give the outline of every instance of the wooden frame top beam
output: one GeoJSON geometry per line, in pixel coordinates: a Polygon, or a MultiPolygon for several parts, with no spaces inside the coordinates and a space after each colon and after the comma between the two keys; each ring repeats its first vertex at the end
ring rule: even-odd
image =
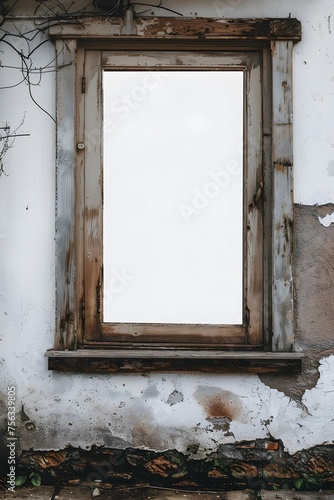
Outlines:
{"type": "Polygon", "coordinates": [[[50,36],[56,38],[107,39],[113,37],[124,39],[146,38],[163,39],[176,39],[229,40],[289,40],[297,42],[301,40],[301,22],[294,18],[231,19],[219,18],[208,18],[160,17],[142,17],[134,20],[136,34],[128,35],[123,34],[123,19],[107,16],[97,16],[68,21],[61,21],[57,24],[50,27],[50,36]]]}

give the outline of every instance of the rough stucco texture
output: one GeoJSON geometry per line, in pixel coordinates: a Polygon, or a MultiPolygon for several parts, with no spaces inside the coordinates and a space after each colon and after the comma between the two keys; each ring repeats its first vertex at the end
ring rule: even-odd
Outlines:
{"type": "Polygon", "coordinates": [[[334,318],[332,306],[334,290],[334,223],[325,228],[318,220],[333,212],[334,205],[328,204],[320,206],[308,206],[296,205],[294,213],[294,283],[295,287],[294,300],[296,350],[304,353],[303,370],[299,376],[262,376],[261,380],[272,387],[282,391],[293,399],[302,397],[304,390],[313,387],[319,375],[318,370],[319,359],[334,352],[334,318]]]}

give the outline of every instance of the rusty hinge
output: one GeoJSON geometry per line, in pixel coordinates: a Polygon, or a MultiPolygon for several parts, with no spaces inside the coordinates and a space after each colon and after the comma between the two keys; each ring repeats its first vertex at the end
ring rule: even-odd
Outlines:
{"type": "Polygon", "coordinates": [[[82,82],[81,89],[82,93],[85,93],[86,91],[86,80],[85,76],[82,77],[82,81],[81,84],[82,82]]]}

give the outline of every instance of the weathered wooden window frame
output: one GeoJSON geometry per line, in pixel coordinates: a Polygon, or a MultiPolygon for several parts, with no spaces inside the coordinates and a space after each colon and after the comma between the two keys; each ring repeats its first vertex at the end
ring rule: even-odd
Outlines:
{"type": "MultiPolygon", "coordinates": [[[[56,298],[57,314],[56,336],[54,349],[47,352],[50,369],[73,371],[99,371],[194,370],[206,372],[260,372],[295,371],[300,368],[301,355],[294,352],[293,328],[292,235],[293,218],[292,159],[292,52],[294,43],[301,39],[300,24],[296,19],[229,20],[162,18],[136,20],[135,35],[123,35],[123,20],[106,18],[88,19],[84,24],[65,24],[51,28],[51,35],[56,39],[57,65],[57,280],[56,298]],[[157,326],[129,331],[129,325],[117,330],[109,326],[97,335],[99,296],[96,292],[101,286],[101,256],[98,251],[101,247],[101,210],[87,203],[84,189],[91,184],[95,190],[99,187],[100,169],[87,168],[87,155],[77,145],[84,141],[86,124],[81,116],[88,89],[82,92],[88,70],[96,72],[93,78],[99,78],[96,63],[86,65],[90,58],[102,61],[103,50],[136,50],[191,51],[219,51],[250,54],[261,59],[263,93],[262,100],[262,170],[251,177],[251,184],[246,191],[248,211],[247,225],[263,234],[263,249],[255,256],[248,256],[248,261],[257,266],[261,260],[263,272],[261,279],[261,337],[258,328],[252,336],[252,341],[245,344],[219,343],[216,330],[206,343],[198,325],[191,333],[189,343],[177,343],[171,335],[165,342],[162,335],[157,343],[151,333],[157,326]],[[252,214],[258,214],[256,204],[260,205],[265,217],[252,214]],[[85,267],[89,265],[89,280],[85,278],[85,267]]],[[[89,122],[89,130],[96,129],[99,135],[101,121],[98,115],[89,122]]],[[[246,280],[252,283],[253,264],[246,269],[246,280]]],[[[169,336],[169,328],[160,325],[161,334],[169,336]]],[[[95,163],[99,158],[101,149],[99,145],[95,148],[95,163]]],[[[92,96],[96,97],[96,81],[92,96]]]]}
{"type": "Polygon", "coordinates": [[[79,49],[77,57],[80,75],[85,73],[85,92],[78,95],[78,124],[83,119],[83,131],[77,140],[85,142],[85,147],[78,156],[85,156],[83,173],[85,189],[85,198],[79,205],[85,208],[83,237],[79,238],[85,251],[84,288],[81,292],[85,298],[85,308],[82,343],[85,348],[138,346],[161,347],[234,348],[258,348],[263,345],[263,218],[262,201],[254,203],[254,193],[261,189],[262,179],[262,103],[261,54],[252,51],[200,52],[169,51],[167,47],[166,51],[133,51],[93,50],[79,49]],[[160,71],[195,69],[206,71],[221,69],[244,71],[245,117],[245,128],[249,138],[244,145],[245,166],[244,173],[245,182],[244,191],[244,225],[247,230],[244,253],[244,296],[243,324],[237,325],[110,323],[103,322],[102,284],[103,280],[102,266],[103,243],[102,218],[102,189],[101,184],[103,164],[99,170],[102,154],[102,144],[100,132],[102,119],[102,104],[97,97],[101,92],[103,70],[139,69],[149,71],[155,71],[158,65],[160,71]]]}

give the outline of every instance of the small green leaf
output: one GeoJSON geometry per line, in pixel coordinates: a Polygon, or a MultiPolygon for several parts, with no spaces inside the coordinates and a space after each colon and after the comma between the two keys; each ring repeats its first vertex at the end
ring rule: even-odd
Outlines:
{"type": "Polygon", "coordinates": [[[307,478],[307,482],[314,484],[319,484],[319,479],[315,477],[310,476],[310,477],[307,478]]]}
{"type": "Polygon", "coordinates": [[[301,478],[300,478],[294,481],[295,488],[296,487],[298,489],[300,489],[303,484],[304,480],[301,478]]]}
{"type": "Polygon", "coordinates": [[[15,485],[19,487],[20,486],[21,486],[25,483],[28,478],[28,476],[21,476],[17,477],[15,481],[15,485]]]}
{"type": "Polygon", "coordinates": [[[34,474],[31,478],[31,482],[35,487],[36,485],[36,487],[41,485],[42,481],[42,479],[40,475],[38,474],[34,474]]]}

